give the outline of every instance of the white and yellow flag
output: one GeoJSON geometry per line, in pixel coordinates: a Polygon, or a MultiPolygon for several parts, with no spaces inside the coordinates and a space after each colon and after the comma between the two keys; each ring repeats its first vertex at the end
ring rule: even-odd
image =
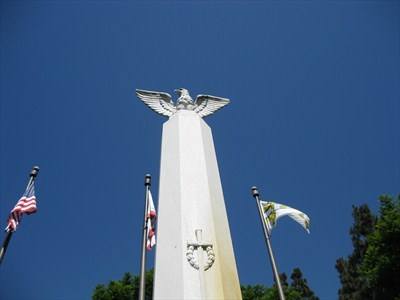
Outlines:
{"type": "Polygon", "coordinates": [[[310,219],[306,214],[298,210],[279,203],[259,201],[261,208],[263,212],[266,225],[268,233],[268,236],[271,236],[271,232],[273,227],[275,227],[277,220],[281,217],[286,215],[290,217],[304,227],[308,233],[310,233],[309,228],[310,219]]]}

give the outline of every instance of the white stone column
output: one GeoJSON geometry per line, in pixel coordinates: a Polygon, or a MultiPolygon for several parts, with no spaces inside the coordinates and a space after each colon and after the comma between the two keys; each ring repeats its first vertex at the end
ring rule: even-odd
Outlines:
{"type": "MultiPolygon", "coordinates": [[[[155,263],[154,299],[241,299],[241,293],[226,211],[211,130],[209,126],[194,111],[182,110],[171,116],[163,126],[158,209],[156,254],[155,263]],[[212,245],[215,258],[213,265],[203,272],[193,267],[187,260],[188,242],[196,241],[196,233],[198,229],[202,230],[202,240],[212,245]]],[[[199,261],[206,262],[208,257],[205,249],[197,249],[192,256],[199,261]],[[198,259],[198,254],[203,255],[202,259],[198,259]]],[[[198,268],[205,268],[201,264],[198,268]]]]}

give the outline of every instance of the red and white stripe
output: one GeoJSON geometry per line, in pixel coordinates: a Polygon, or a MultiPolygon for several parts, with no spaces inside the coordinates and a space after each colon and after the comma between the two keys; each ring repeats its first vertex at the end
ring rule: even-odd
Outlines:
{"type": "Polygon", "coordinates": [[[11,212],[8,218],[8,225],[5,230],[7,232],[11,230],[12,232],[16,231],[20,221],[21,221],[22,215],[23,213],[28,214],[35,213],[37,209],[36,204],[36,199],[35,195],[30,196],[32,197],[27,197],[25,196],[21,197],[14,208],[11,212]]]}
{"type": "Polygon", "coordinates": [[[149,193],[149,200],[146,219],[147,219],[147,250],[151,250],[154,245],[156,244],[155,231],[156,210],[155,209],[152,196],[150,190],[149,193]]]}

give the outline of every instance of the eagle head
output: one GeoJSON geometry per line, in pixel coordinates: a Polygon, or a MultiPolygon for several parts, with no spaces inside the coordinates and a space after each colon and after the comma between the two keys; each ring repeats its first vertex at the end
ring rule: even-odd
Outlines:
{"type": "Polygon", "coordinates": [[[183,88],[181,88],[173,90],[180,96],[188,95],[189,93],[187,89],[183,88]]]}

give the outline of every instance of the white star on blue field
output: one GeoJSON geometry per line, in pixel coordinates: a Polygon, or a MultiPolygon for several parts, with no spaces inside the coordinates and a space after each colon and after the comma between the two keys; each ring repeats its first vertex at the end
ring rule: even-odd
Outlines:
{"type": "MultiPolygon", "coordinates": [[[[290,218],[281,218],[272,234],[271,241],[279,271],[290,275],[295,267],[299,267],[312,290],[322,299],[337,299],[340,285],[335,260],[352,252],[349,228],[352,224],[352,206],[367,203],[376,214],[379,194],[396,194],[400,191],[399,163],[399,90],[399,32],[399,1],[164,1],[1,1],[0,72],[0,220],[5,229],[8,215],[23,193],[33,166],[41,167],[35,185],[38,212],[24,217],[12,238],[0,270],[0,299],[89,299],[96,284],[121,279],[125,271],[139,275],[144,196],[144,176],[149,172],[152,176],[152,193],[157,206],[162,124],[168,119],[154,113],[136,97],[135,89],[167,92],[177,99],[173,89],[185,87],[194,99],[198,94],[215,95],[230,99],[230,104],[205,120],[212,129],[239,277],[241,284],[273,285],[273,276],[258,214],[250,188],[257,185],[262,201],[275,201],[303,211],[310,217],[310,236],[290,218]]],[[[148,254],[147,269],[153,267],[157,245],[148,254]]]]}

